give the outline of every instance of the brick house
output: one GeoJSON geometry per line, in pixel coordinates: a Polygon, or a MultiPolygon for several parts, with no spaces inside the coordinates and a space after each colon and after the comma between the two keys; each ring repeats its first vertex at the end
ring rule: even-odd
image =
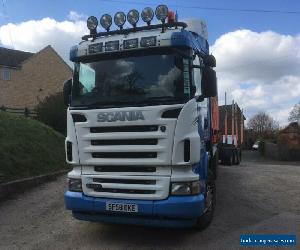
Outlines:
{"type": "Polygon", "coordinates": [[[285,160],[300,160],[300,125],[296,122],[292,122],[285,128],[280,131],[277,140],[278,149],[280,159],[285,160]]]}
{"type": "Polygon", "coordinates": [[[48,96],[62,91],[64,81],[71,78],[72,74],[72,70],[57,53],[51,46],[48,46],[36,53],[32,53],[15,50],[4,48],[0,48],[0,107],[3,106],[11,108],[27,108],[32,109],[41,101],[48,96]]]}

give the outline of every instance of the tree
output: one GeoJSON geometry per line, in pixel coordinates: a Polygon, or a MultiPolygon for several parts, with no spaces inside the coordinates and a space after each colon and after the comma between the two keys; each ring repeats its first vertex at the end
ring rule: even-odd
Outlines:
{"type": "Polygon", "coordinates": [[[299,103],[295,105],[289,114],[288,121],[291,122],[298,122],[299,124],[300,120],[300,101],[299,103]]]}
{"type": "Polygon", "coordinates": [[[255,115],[251,118],[250,119],[248,123],[248,127],[260,137],[268,137],[271,135],[273,135],[278,131],[279,127],[279,123],[266,113],[265,112],[261,112],[255,115]]]}

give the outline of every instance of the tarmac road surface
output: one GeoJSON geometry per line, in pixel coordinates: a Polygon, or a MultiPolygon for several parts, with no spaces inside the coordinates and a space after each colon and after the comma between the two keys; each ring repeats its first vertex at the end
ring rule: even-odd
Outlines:
{"type": "Polygon", "coordinates": [[[217,205],[214,220],[208,229],[200,232],[188,229],[182,230],[144,227],[140,226],[120,225],[111,225],[79,221],[72,218],[71,212],[64,209],[63,195],[66,185],[65,176],[59,178],[55,181],[47,183],[5,202],[0,204],[0,249],[140,249],[144,248],[149,249],[240,249],[239,240],[240,234],[252,233],[259,234],[266,233],[297,234],[298,243],[300,241],[300,165],[296,163],[271,162],[260,160],[256,152],[247,152],[240,166],[220,166],[217,184],[217,205]]]}

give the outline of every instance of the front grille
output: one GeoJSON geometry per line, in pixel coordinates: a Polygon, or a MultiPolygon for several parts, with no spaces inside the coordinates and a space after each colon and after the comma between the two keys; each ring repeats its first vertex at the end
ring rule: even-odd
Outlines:
{"type": "Polygon", "coordinates": [[[156,172],[156,168],[154,167],[146,167],[124,166],[95,166],[94,168],[95,172],[143,172],[152,173],[156,172]]]}
{"type": "Polygon", "coordinates": [[[122,126],[104,127],[91,127],[90,130],[91,133],[105,133],[124,132],[151,132],[158,131],[158,125],[137,125],[135,126],[122,126]]]}
{"type": "Polygon", "coordinates": [[[154,185],[156,184],[156,180],[137,180],[119,179],[111,179],[97,178],[93,178],[93,182],[102,183],[111,183],[128,184],[137,184],[150,185],[154,185]]]}
{"type": "Polygon", "coordinates": [[[169,193],[170,177],[166,176],[134,175],[122,175],[116,176],[113,174],[102,174],[98,173],[93,175],[83,175],[82,182],[82,186],[84,194],[88,196],[95,197],[113,198],[130,199],[141,199],[152,200],[165,199],[169,193]]]}
{"type": "Polygon", "coordinates": [[[158,139],[136,139],[132,140],[126,139],[127,140],[123,139],[125,140],[93,140],[91,141],[91,145],[98,146],[118,145],[157,145],[158,141],[158,139]]]}
{"type": "Polygon", "coordinates": [[[95,158],[124,158],[128,159],[132,158],[136,159],[145,158],[157,158],[157,152],[95,152],[97,153],[92,153],[92,157],[95,158]]]}
{"type": "Polygon", "coordinates": [[[97,192],[115,193],[132,194],[154,194],[155,192],[155,190],[140,190],[126,189],[122,189],[106,188],[94,188],[94,191],[97,192]]]}

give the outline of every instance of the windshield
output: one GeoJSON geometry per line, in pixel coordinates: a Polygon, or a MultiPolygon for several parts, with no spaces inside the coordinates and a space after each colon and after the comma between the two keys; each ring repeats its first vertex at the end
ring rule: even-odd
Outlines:
{"type": "Polygon", "coordinates": [[[108,106],[113,107],[117,106],[140,105],[156,105],[163,104],[182,103],[188,100],[190,95],[189,66],[189,60],[182,58],[182,50],[179,55],[174,49],[160,50],[158,51],[151,50],[135,52],[135,54],[125,54],[117,56],[116,55],[104,58],[96,61],[83,62],[75,64],[73,88],[72,93],[72,106],[94,106],[99,107],[108,106]]]}

